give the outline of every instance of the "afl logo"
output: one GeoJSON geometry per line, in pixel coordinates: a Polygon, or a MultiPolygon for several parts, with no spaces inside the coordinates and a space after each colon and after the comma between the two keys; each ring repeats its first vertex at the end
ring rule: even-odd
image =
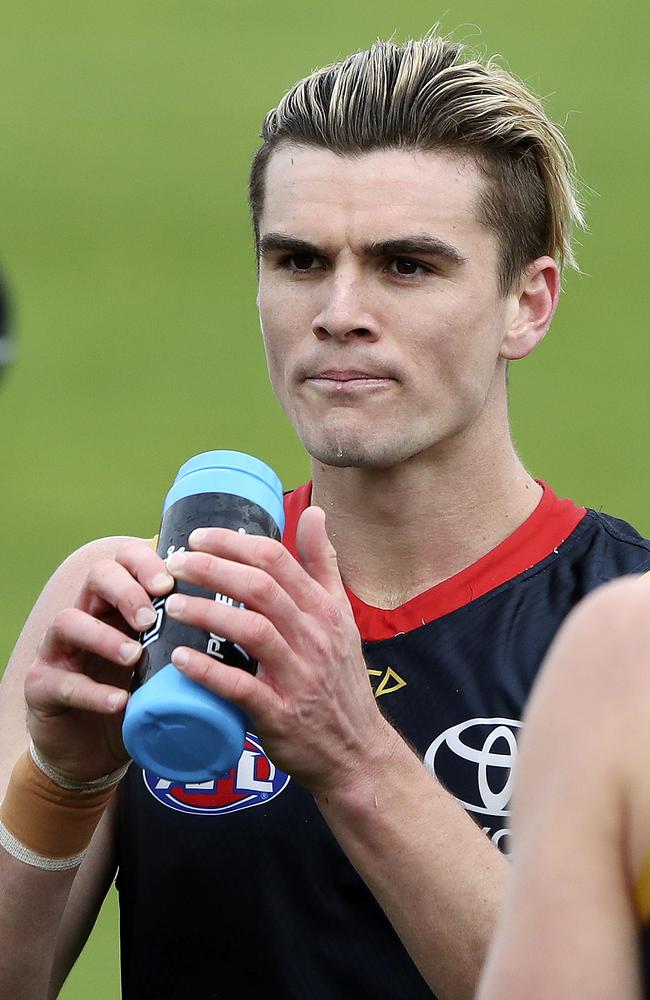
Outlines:
{"type": "Polygon", "coordinates": [[[220,778],[198,783],[178,783],[158,776],[147,770],[142,772],[146,787],[157,800],[168,807],[181,812],[202,816],[226,814],[264,804],[279,795],[288,785],[290,777],[277,769],[265,753],[257,737],[247,733],[243,751],[237,766],[220,778]]]}
{"type": "Polygon", "coordinates": [[[502,718],[477,718],[456,725],[443,732],[428,748],[424,760],[426,767],[437,778],[456,796],[461,805],[471,812],[493,816],[507,816],[514,778],[514,768],[517,756],[516,732],[521,729],[521,722],[502,718]]]}

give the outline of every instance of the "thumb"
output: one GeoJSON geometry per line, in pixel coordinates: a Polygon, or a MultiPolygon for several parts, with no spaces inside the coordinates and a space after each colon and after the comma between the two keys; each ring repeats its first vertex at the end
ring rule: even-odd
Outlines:
{"type": "Polygon", "coordinates": [[[336,552],[328,537],[325,526],[325,512],[317,506],[309,506],[302,514],[298,522],[296,537],[296,548],[302,566],[309,575],[332,595],[340,595],[344,590],[338,566],[336,552]]]}

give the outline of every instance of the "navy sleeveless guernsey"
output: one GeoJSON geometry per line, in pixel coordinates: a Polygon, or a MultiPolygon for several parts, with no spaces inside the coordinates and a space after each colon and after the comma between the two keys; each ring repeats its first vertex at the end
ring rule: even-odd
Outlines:
{"type": "MultiPolygon", "coordinates": [[[[118,889],[120,897],[123,1000],[233,1000],[277,996],[287,1000],[431,999],[431,994],[382,911],[340,849],[307,791],[273,766],[254,732],[249,733],[238,766],[220,780],[181,786],[132,765],[121,786],[118,889]]],[[[508,810],[522,711],[544,654],[567,613],[586,593],[611,578],[650,569],[650,545],[627,523],[556,497],[547,486],[538,508],[510,537],[470,567],[392,611],[376,610],[349,594],[362,639],[370,681],[384,713],[422,757],[430,771],[455,795],[493,843],[509,852],[508,810]]],[[[296,522],[311,496],[309,483],[286,496],[285,545],[295,553],[296,522]]]]}

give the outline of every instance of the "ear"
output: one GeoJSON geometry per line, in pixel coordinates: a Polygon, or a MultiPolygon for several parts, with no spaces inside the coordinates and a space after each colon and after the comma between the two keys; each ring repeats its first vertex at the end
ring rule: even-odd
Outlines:
{"type": "Polygon", "coordinates": [[[549,328],[558,303],[560,288],[560,277],[557,265],[551,257],[545,256],[536,259],[528,266],[511,294],[513,308],[511,321],[501,344],[500,357],[507,360],[514,360],[522,358],[529,354],[544,337],[549,328]]]}

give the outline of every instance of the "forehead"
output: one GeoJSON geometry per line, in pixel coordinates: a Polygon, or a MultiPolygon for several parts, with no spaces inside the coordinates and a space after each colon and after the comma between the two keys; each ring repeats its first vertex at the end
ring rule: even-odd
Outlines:
{"type": "Polygon", "coordinates": [[[307,239],[336,239],[343,233],[352,238],[370,239],[396,232],[426,232],[456,240],[486,238],[490,233],[478,222],[477,203],[484,180],[473,158],[449,151],[383,150],[354,155],[339,155],[327,149],[285,145],[274,151],[266,167],[264,203],[259,222],[260,233],[282,230],[307,239]]]}

